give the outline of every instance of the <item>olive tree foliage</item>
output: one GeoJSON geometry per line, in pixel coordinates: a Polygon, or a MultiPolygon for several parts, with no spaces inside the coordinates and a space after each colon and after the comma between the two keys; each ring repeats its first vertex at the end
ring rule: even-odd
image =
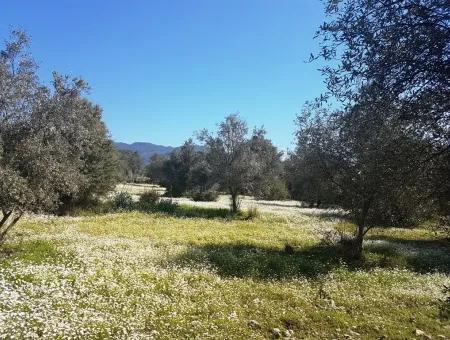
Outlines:
{"type": "Polygon", "coordinates": [[[175,150],[170,154],[168,159],[165,163],[165,180],[163,184],[166,188],[169,195],[176,197],[181,196],[191,189],[190,177],[191,171],[198,160],[200,156],[195,149],[195,147],[192,140],[187,140],[180,149],[175,150]]]}
{"type": "Polygon", "coordinates": [[[256,199],[275,200],[282,200],[288,198],[289,194],[287,188],[284,173],[284,168],[282,160],[283,153],[278,150],[266,136],[266,131],[262,128],[258,129],[254,129],[253,134],[249,142],[250,146],[250,152],[256,160],[254,163],[257,168],[254,172],[255,176],[252,182],[251,189],[249,193],[255,196],[256,199]]]}
{"type": "Polygon", "coordinates": [[[307,203],[311,208],[315,206],[315,207],[319,208],[323,206],[331,206],[337,203],[335,192],[328,181],[325,181],[317,172],[311,171],[310,165],[313,163],[309,160],[309,156],[315,158],[315,154],[306,152],[297,152],[298,148],[295,152],[290,152],[284,164],[285,178],[290,198],[307,203]]]}
{"type": "MultiPolygon", "coordinates": [[[[55,75],[54,80],[55,93],[65,93],[66,101],[54,96],[51,100],[62,103],[60,107],[55,108],[55,114],[61,119],[60,125],[55,127],[55,131],[59,131],[61,138],[69,142],[66,151],[70,153],[72,157],[67,164],[77,175],[74,180],[77,185],[76,190],[69,193],[65,192],[59,192],[58,212],[63,213],[75,206],[88,204],[91,200],[112,190],[119,179],[119,160],[114,146],[107,129],[102,120],[102,109],[97,105],[93,104],[81,96],[87,89],[86,84],[80,79],[71,80],[67,77],[55,75]],[[60,90],[57,89],[62,86],[60,90]]],[[[56,146],[61,150],[62,141],[56,146]]]]}
{"type": "Polygon", "coordinates": [[[415,138],[420,138],[430,145],[429,153],[423,153],[421,149],[416,151],[424,157],[416,163],[438,183],[435,189],[441,201],[447,201],[446,208],[448,214],[450,194],[450,183],[447,170],[450,149],[450,7],[447,0],[329,0],[325,2],[328,19],[319,29],[317,36],[321,41],[321,51],[314,57],[333,62],[322,68],[330,95],[349,107],[362,104],[385,109],[390,120],[394,121],[415,138]],[[442,177],[445,178],[444,188],[440,187],[442,177]]]}
{"type": "Polygon", "coordinates": [[[418,133],[444,149],[448,149],[450,111],[450,7],[447,0],[327,0],[326,12],[329,20],[322,25],[316,35],[321,39],[322,50],[317,56],[334,63],[323,68],[330,94],[348,104],[364,101],[390,102],[391,116],[406,123],[405,127],[418,133]],[[372,90],[376,87],[376,97],[372,90]]]}
{"type": "Polygon", "coordinates": [[[431,152],[432,147],[421,139],[410,134],[396,120],[392,120],[383,108],[355,106],[345,112],[322,109],[317,110],[309,108],[298,116],[297,147],[294,155],[298,173],[319,183],[331,200],[348,210],[356,225],[355,237],[352,243],[352,250],[355,257],[361,256],[363,239],[368,230],[378,225],[410,226],[428,215],[434,203],[432,197],[432,183],[427,176],[427,172],[417,166],[423,155],[431,152]]]}
{"type": "Polygon", "coordinates": [[[0,222],[0,242],[4,240],[7,233],[25,212],[55,212],[63,205],[81,197],[108,190],[113,181],[114,159],[109,157],[114,152],[105,127],[101,120],[101,109],[82,97],[82,93],[88,89],[86,83],[79,78],[72,79],[53,73],[52,89],[40,83],[36,74],[37,66],[31,57],[26,53],[29,41],[28,35],[20,31],[13,31],[0,55],[0,205],[2,215],[0,222]]]}
{"type": "Polygon", "coordinates": [[[153,156],[146,168],[146,174],[154,182],[166,188],[166,194],[176,198],[187,194],[194,190],[204,191],[211,185],[209,173],[204,154],[200,151],[198,151],[192,139],[188,139],[181,147],[174,150],[167,156],[157,155],[153,156]]]}
{"type": "Polygon", "coordinates": [[[168,158],[167,156],[158,154],[154,154],[150,159],[149,163],[145,166],[144,173],[150,180],[152,182],[163,186],[166,179],[165,172],[165,164],[168,158]]]}
{"type": "Polygon", "coordinates": [[[219,183],[222,189],[231,195],[231,210],[236,213],[239,209],[240,203],[239,196],[243,194],[258,192],[267,188],[266,182],[268,178],[272,179],[278,175],[278,162],[281,156],[273,145],[265,137],[265,130],[256,128],[251,136],[249,136],[247,123],[236,114],[231,114],[225,118],[225,120],[219,124],[217,134],[212,134],[206,130],[199,132],[199,139],[205,144],[205,149],[206,161],[211,172],[211,176],[215,182],[219,183]]]}
{"type": "Polygon", "coordinates": [[[143,167],[142,160],[138,153],[136,151],[124,150],[118,150],[119,161],[120,167],[120,176],[122,181],[131,182],[135,182],[137,178],[141,175],[143,171],[143,167]]]}

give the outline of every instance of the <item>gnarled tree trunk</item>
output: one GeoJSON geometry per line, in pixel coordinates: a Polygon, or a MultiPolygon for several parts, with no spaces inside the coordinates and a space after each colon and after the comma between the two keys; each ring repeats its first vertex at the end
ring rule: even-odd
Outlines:
{"type": "Polygon", "coordinates": [[[352,257],[355,259],[361,259],[363,254],[363,242],[364,236],[370,228],[366,227],[366,223],[369,210],[373,197],[371,197],[364,202],[360,215],[357,221],[357,225],[354,238],[352,244],[353,242],[352,257]]]}
{"type": "Polygon", "coordinates": [[[11,229],[18,221],[21,217],[22,216],[22,212],[15,213],[12,209],[11,211],[2,211],[3,215],[1,220],[0,221],[0,246],[4,241],[5,239],[7,234],[11,229]]]}

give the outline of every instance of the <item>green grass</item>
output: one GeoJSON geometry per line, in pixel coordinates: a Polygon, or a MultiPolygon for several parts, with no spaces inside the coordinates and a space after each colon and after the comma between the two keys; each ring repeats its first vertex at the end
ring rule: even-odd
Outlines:
{"type": "MultiPolygon", "coordinates": [[[[251,220],[222,214],[222,210],[201,211],[186,206],[187,213],[176,215],[136,212],[65,218],[29,218],[19,224],[0,253],[0,338],[40,336],[46,338],[93,338],[220,339],[270,339],[272,328],[293,329],[295,338],[381,338],[413,338],[415,329],[419,329],[433,337],[440,335],[449,337],[448,305],[443,301],[447,293],[443,292],[444,285],[450,285],[449,245],[425,229],[374,229],[369,235],[365,250],[365,260],[359,263],[346,263],[337,256],[339,249],[322,245],[317,228],[322,222],[317,217],[287,218],[279,216],[262,215],[251,220]],[[260,327],[248,327],[249,320],[255,320],[260,327]],[[289,251],[285,250],[286,243],[293,248],[289,251]]],[[[336,220],[331,225],[338,229],[352,227],[336,220]]]]}

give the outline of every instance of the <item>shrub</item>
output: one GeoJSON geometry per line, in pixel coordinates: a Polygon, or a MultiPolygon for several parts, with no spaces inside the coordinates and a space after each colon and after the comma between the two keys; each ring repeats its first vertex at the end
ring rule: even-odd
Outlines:
{"type": "Polygon", "coordinates": [[[145,192],[140,196],[139,203],[145,205],[155,205],[158,201],[160,197],[158,191],[154,190],[150,190],[145,192]]]}
{"type": "Polygon", "coordinates": [[[276,179],[268,182],[264,185],[260,185],[259,190],[255,194],[256,199],[267,200],[284,200],[289,198],[289,192],[284,181],[280,179],[276,179]]]}
{"type": "Polygon", "coordinates": [[[157,205],[160,198],[160,197],[159,193],[155,190],[151,190],[146,192],[141,195],[139,200],[138,207],[140,210],[147,211],[152,211],[156,210],[156,205],[157,205]]]}
{"type": "Polygon", "coordinates": [[[178,204],[171,199],[161,199],[155,206],[155,210],[160,212],[170,214],[174,214],[178,208],[178,204]]]}
{"type": "Polygon", "coordinates": [[[93,216],[101,214],[111,213],[117,210],[116,205],[114,199],[102,200],[98,198],[93,198],[89,200],[84,200],[80,203],[73,205],[69,206],[69,209],[64,211],[64,214],[71,216],[93,216]]]}
{"type": "Polygon", "coordinates": [[[195,201],[202,201],[209,202],[216,201],[218,197],[219,193],[215,190],[209,189],[210,190],[199,191],[195,191],[191,194],[191,198],[195,201]]]}
{"type": "Polygon", "coordinates": [[[119,192],[113,197],[112,204],[114,209],[117,210],[125,210],[130,211],[128,210],[133,210],[134,206],[134,202],[131,195],[127,192],[119,192]]]}
{"type": "Polygon", "coordinates": [[[256,206],[252,206],[247,209],[245,216],[245,218],[250,220],[256,218],[260,216],[260,214],[258,208],[256,206]]]}

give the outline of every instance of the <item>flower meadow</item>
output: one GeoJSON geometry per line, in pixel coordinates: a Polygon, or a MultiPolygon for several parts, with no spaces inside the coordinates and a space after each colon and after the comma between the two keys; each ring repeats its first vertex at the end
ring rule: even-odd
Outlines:
{"type": "Polygon", "coordinates": [[[375,230],[366,247],[364,264],[352,265],[338,259],[333,250],[321,244],[321,229],[346,228],[343,221],[304,215],[298,217],[264,214],[253,220],[239,220],[215,218],[183,218],[164,215],[131,212],[87,217],[28,217],[19,224],[0,251],[0,339],[256,339],[279,338],[303,339],[334,338],[414,338],[418,334],[434,338],[450,338],[450,326],[445,314],[446,306],[444,285],[450,285],[448,269],[450,258],[448,246],[427,230],[375,230]],[[293,248],[293,252],[285,252],[286,243],[293,248]]]}

